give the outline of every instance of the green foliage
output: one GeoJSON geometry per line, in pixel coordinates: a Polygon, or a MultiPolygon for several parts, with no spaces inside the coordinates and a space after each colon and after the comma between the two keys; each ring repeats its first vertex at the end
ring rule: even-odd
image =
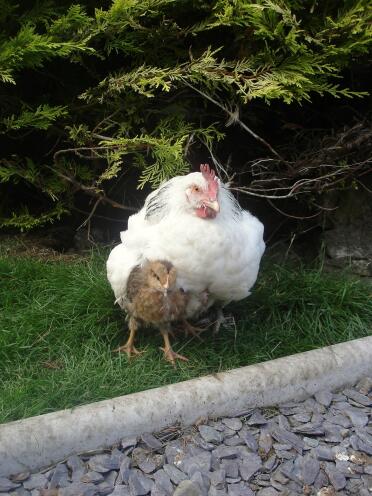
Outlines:
{"type": "Polygon", "coordinates": [[[35,26],[27,23],[21,27],[16,36],[3,40],[0,46],[0,77],[1,81],[15,84],[15,72],[27,68],[34,69],[39,68],[44,66],[45,62],[55,57],[59,57],[66,58],[79,51],[93,52],[93,49],[86,46],[84,41],[77,41],[55,42],[52,36],[46,34],[41,35],[36,32],[35,26]]]}
{"type": "Polygon", "coordinates": [[[228,109],[239,108],[253,118],[252,103],[261,102],[261,109],[278,102],[294,105],[312,100],[316,95],[346,98],[366,95],[365,88],[346,84],[343,75],[368,58],[372,45],[371,0],[352,0],[323,2],[288,0],[215,0],[211,2],[163,0],[113,0],[111,4],[97,0],[87,0],[79,4],[53,0],[14,3],[9,0],[0,0],[0,81],[2,85],[0,123],[0,132],[5,142],[0,160],[0,225],[27,228],[53,220],[72,208],[77,192],[84,191],[102,197],[124,170],[132,167],[137,176],[137,187],[156,186],[169,177],[187,172],[190,158],[206,144],[210,151],[228,134],[225,125],[226,115],[213,101],[228,109]],[[17,190],[16,200],[8,201],[11,187],[17,190]],[[33,196],[41,194],[37,207],[33,205],[33,196]]]}
{"type": "Polygon", "coordinates": [[[58,202],[54,204],[53,209],[49,209],[47,213],[41,213],[37,216],[30,214],[27,207],[23,206],[19,209],[17,213],[12,213],[11,217],[4,219],[1,224],[2,227],[10,227],[19,229],[21,231],[29,230],[34,228],[43,226],[48,223],[52,222],[57,219],[60,219],[62,215],[68,213],[68,211],[62,203],[58,202]]]}
{"type": "Polygon", "coordinates": [[[27,127],[31,127],[44,130],[48,129],[53,122],[59,118],[68,114],[67,107],[57,106],[52,107],[47,104],[41,104],[36,109],[24,108],[18,116],[13,115],[3,118],[3,122],[6,131],[12,130],[16,130],[27,127]]]}

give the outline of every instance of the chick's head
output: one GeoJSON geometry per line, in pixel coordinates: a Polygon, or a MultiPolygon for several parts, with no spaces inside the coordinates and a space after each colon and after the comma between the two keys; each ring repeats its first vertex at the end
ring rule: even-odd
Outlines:
{"type": "Polygon", "coordinates": [[[151,288],[165,292],[174,289],[176,283],[176,279],[177,275],[175,267],[169,262],[165,261],[153,261],[149,262],[148,269],[148,283],[151,288]]]}

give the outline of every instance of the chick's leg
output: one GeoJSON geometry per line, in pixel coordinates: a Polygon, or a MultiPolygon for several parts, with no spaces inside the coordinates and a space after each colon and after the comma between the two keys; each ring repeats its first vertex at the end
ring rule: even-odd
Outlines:
{"type": "Polygon", "coordinates": [[[168,326],[161,327],[160,331],[163,337],[164,341],[164,348],[159,348],[164,352],[164,356],[167,361],[171,362],[174,367],[175,367],[175,361],[178,359],[184,361],[189,361],[186,357],[175,352],[174,351],[171,346],[169,338],[170,327],[168,326]]]}
{"type": "Polygon", "coordinates": [[[136,349],[134,345],[134,343],[135,335],[137,331],[139,326],[137,321],[134,317],[130,317],[129,321],[129,325],[128,325],[130,333],[129,337],[126,343],[113,351],[118,352],[125,352],[129,358],[133,355],[139,355],[143,353],[143,352],[136,349]]]}

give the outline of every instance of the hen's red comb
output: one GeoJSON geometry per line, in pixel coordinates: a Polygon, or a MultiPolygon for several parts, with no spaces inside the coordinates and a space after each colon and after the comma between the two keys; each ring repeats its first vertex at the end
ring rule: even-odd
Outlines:
{"type": "Polygon", "coordinates": [[[216,199],[218,191],[218,180],[214,170],[210,168],[209,164],[201,164],[200,167],[200,171],[207,182],[208,183],[208,187],[209,197],[214,200],[216,199]]]}
{"type": "Polygon", "coordinates": [[[209,164],[201,164],[200,167],[200,171],[207,182],[214,181],[216,180],[216,175],[214,170],[210,168],[209,164]]]}

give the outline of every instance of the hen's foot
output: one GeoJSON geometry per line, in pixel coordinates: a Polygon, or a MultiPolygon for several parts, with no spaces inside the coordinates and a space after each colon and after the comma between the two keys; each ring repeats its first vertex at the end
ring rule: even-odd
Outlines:
{"type": "Polygon", "coordinates": [[[208,326],[206,327],[198,327],[194,326],[187,321],[185,319],[182,323],[182,327],[184,331],[186,337],[190,335],[197,338],[201,341],[203,340],[200,336],[200,334],[206,330],[207,330],[208,326]]]}
{"type": "Polygon", "coordinates": [[[115,352],[122,353],[126,353],[129,359],[130,358],[134,356],[138,356],[144,353],[144,351],[140,351],[136,349],[134,345],[131,345],[125,344],[113,350],[115,352]]]}
{"type": "Polygon", "coordinates": [[[176,367],[176,360],[187,361],[188,361],[188,358],[175,352],[171,347],[167,348],[161,348],[163,347],[159,348],[164,352],[164,358],[168,361],[175,367],[176,367]]]}

